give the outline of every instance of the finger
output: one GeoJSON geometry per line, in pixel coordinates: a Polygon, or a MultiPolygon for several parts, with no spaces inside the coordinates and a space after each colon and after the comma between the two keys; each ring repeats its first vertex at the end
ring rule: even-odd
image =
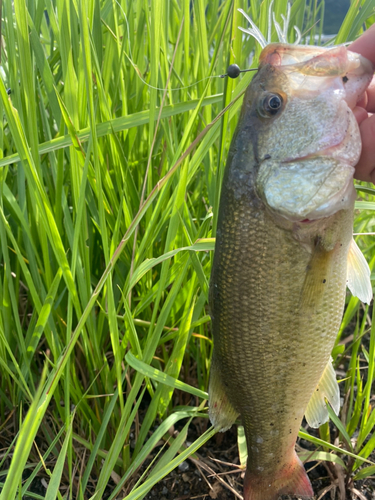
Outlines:
{"type": "Polygon", "coordinates": [[[356,106],[366,109],[367,109],[368,101],[368,96],[366,91],[365,91],[357,103],[356,106]]]}
{"type": "Polygon", "coordinates": [[[375,43],[375,25],[373,25],[367,30],[356,40],[348,47],[348,50],[359,53],[371,61],[375,66],[375,53],[374,49],[375,43]]]}
{"type": "Polygon", "coordinates": [[[362,142],[362,151],[360,159],[355,168],[355,172],[354,177],[361,180],[375,183],[375,115],[372,115],[361,122],[360,127],[362,142]]]}
{"type": "Polygon", "coordinates": [[[358,123],[359,124],[361,124],[364,120],[368,118],[368,114],[366,110],[363,107],[357,106],[353,109],[353,112],[358,123]]]}
{"type": "Polygon", "coordinates": [[[366,92],[367,96],[367,102],[366,106],[364,106],[367,111],[371,113],[375,113],[375,80],[374,77],[368,88],[366,92]]]}

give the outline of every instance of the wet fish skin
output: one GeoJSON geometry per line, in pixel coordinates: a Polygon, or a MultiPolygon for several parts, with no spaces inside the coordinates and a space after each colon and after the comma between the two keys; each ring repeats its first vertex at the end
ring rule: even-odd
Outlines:
{"type": "MultiPolygon", "coordinates": [[[[226,429],[240,415],[247,439],[248,457],[244,495],[244,500],[276,500],[281,493],[312,497],[312,488],[294,449],[301,422],[309,401],[330,361],[330,355],[342,317],[346,287],[348,254],[351,248],[355,192],[352,181],[353,167],[361,151],[358,147],[359,133],[342,97],[323,95],[307,87],[308,99],[297,85],[297,95],[293,95],[293,75],[266,61],[282,46],[265,48],[264,63],[246,92],[239,122],[230,150],[222,187],[215,251],[210,287],[210,300],[214,345],[210,382],[210,417],[216,427],[226,429]],[[281,95],[283,108],[274,116],[262,116],[259,108],[267,95],[281,95]],[[307,188],[302,181],[312,168],[317,168],[316,179],[330,179],[307,188]],[[283,203],[281,190],[287,193],[287,203],[283,203]],[[316,214],[320,218],[309,219],[309,214],[316,214]]],[[[369,67],[364,72],[368,81],[369,67]]]]}

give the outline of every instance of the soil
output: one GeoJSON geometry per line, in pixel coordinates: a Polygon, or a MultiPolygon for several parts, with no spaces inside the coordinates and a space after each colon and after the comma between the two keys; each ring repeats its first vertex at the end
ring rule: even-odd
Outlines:
{"type": "MultiPolygon", "coordinates": [[[[192,499],[209,500],[213,499],[220,500],[233,500],[242,499],[244,470],[240,468],[238,455],[236,426],[232,426],[230,430],[223,434],[219,433],[201,449],[197,455],[198,460],[190,459],[184,462],[170,474],[152,488],[145,498],[147,500],[188,500],[192,499]]],[[[338,473],[336,467],[324,465],[323,463],[309,462],[305,466],[312,484],[315,495],[315,500],[344,500],[339,491],[337,478],[333,477],[338,473]]],[[[354,486],[357,493],[346,489],[345,500],[359,499],[364,500],[375,500],[375,477],[361,481],[357,481],[354,486]]],[[[202,422],[193,422],[188,439],[194,440],[201,432],[202,422]]],[[[299,440],[297,444],[297,448],[309,449],[314,450],[314,446],[307,441],[299,440]]],[[[278,500],[291,500],[291,497],[285,496],[278,500]]]]}

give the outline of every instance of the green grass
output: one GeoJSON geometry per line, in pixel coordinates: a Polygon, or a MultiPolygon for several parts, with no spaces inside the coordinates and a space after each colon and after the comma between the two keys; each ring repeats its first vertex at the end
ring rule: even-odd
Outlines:
{"type": "MultiPolygon", "coordinates": [[[[59,498],[100,500],[114,470],[119,479],[109,498],[143,499],[151,487],[214,435],[207,418],[207,391],[212,347],[207,298],[220,188],[228,148],[234,131],[243,92],[253,76],[249,72],[237,80],[216,78],[234,61],[245,69],[252,49],[258,57],[259,48],[252,39],[242,38],[238,25],[247,26],[237,9],[244,8],[264,31],[267,24],[268,2],[252,1],[250,11],[245,0],[151,0],[13,0],[2,1],[2,80],[0,84],[0,253],[0,500],[23,498],[36,474],[43,474],[49,484],[45,499],[59,498]],[[140,480],[138,472],[161,439],[167,442],[169,429],[178,422],[182,431],[165,446],[140,480]],[[189,425],[195,416],[205,420],[207,430],[186,449],[185,443],[189,425]],[[176,406],[175,389],[191,395],[194,405],[176,406]],[[25,467],[32,471],[29,480],[21,480],[25,467]],[[131,446],[130,433],[136,438],[135,447],[131,446]]],[[[340,435],[335,443],[327,428],[321,429],[321,439],[303,434],[317,447],[316,458],[345,464],[349,480],[374,475],[374,465],[369,458],[375,446],[375,422],[371,386],[374,379],[375,326],[357,299],[349,298],[334,357],[338,367],[346,359],[345,410],[334,422],[340,435]]],[[[354,1],[338,35],[338,43],[356,37],[374,6],[374,1],[363,0],[361,10],[354,1]]],[[[295,0],[290,21],[304,30],[312,26],[324,5],[312,2],[305,18],[305,0],[295,0]]],[[[355,222],[355,232],[372,232],[375,193],[362,190],[363,204],[355,222]]],[[[360,236],[359,241],[368,261],[374,264],[375,254],[372,236],[360,236]]],[[[274,2],[277,18],[286,10],[286,0],[274,2]]],[[[321,23],[312,28],[312,35],[321,33],[321,23]]]]}

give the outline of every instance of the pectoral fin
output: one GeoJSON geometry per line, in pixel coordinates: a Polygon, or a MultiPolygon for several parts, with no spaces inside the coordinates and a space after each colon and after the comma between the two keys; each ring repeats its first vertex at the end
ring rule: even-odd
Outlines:
{"type": "Polygon", "coordinates": [[[325,400],[326,398],[328,400],[336,414],[338,414],[340,407],[340,394],[335,372],[332,364],[332,360],[330,360],[327,365],[319,382],[310,400],[305,413],[306,419],[310,427],[317,428],[328,420],[328,412],[325,400]]]}
{"type": "Polygon", "coordinates": [[[217,430],[223,432],[229,429],[235,421],[238,415],[238,413],[233,407],[229,401],[222,382],[220,373],[214,352],[211,366],[209,388],[209,416],[211,422],[217,430]]]}
{"type": "Polygon", "coordinates": [[[371,273],[368,264],[366,260],[354,239],[353,238],[348,256],[347,281],[347,285],[352,294],[357,297],[363,302],[368,304],[371,302],[373,295],[370,277],[371,273]]]}

